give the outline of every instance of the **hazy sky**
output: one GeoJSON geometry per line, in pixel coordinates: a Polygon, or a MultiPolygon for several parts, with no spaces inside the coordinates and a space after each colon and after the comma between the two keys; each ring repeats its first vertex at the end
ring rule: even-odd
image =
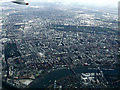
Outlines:
{"type": "Polygon", "coordinates": [[[120,0],[27,0],[25,1],[32,2],[50,2],[54,3],[55,1],[55,3],[60,2],[64,4],[70,4],[75,3],[85,5],[99,6],[104,6],[113,7],[117,7],[118,5],[118,3],[120,0]]]}
{"type": "MultiPolygon", "coordinates": [[[[60,2],[64,4],[69,4],[76,3],[84,5],[88,5],[99,6],[108,6],[112,7],[116,6],[117,8],[118,4],[118,3],[120,0],[25,0],[28,2],[49,2],[53,3],[56,2],[54,3],[60,2]]],[[[0,0],[1,1],[12,1],[10,0],[0,0]]]]}
{"type": "Polygon", "coordinates": [[[101,5],[107,4],[106,5],[110,4],[108,5],[112,4],[110,5],[117,4],[120,0],[28,0],[26,1],[39,2],[56,2],[69,3],[74,3],[75,2],[83,4],[92,4],[95,5],[93,4],[101,5]]]}

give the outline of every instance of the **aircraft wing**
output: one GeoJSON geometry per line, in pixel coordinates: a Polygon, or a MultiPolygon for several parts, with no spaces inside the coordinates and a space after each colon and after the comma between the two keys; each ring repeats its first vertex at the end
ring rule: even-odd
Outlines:
{"type": "Polygon", "coordinates": [[[12,0],[13,3],[24,5],[29,5],[29,3],[28,3],[23,0],[12,0]]]}

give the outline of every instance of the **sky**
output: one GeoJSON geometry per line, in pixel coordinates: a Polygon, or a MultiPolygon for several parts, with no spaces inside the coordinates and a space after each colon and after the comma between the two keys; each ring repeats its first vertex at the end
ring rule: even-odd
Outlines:
{"type": "Polygon", "coordinates": [[[84,4],[97,5],[101,6],[99,5],[103,6],[101,5],[117,5],[120,0],[28,0],[26,1],[37,2],[53,2],[51,3],[56,2],[61,2],[67,4],[75,3],[84,4]]]}
{"type": "MultiPolygon", "coordinates": [[[[117,7],[118,5],[118,3],[120,0],[26,0],[24,1],[31,2],[43,2],[56,3],[70,4],[75,3],[84,5],[88,5],[99,6],[104,6],[117,7]]],[[[0,2],[4,2],[7,1],[8,2],[12,0],[0,0],[0,2]]]]}

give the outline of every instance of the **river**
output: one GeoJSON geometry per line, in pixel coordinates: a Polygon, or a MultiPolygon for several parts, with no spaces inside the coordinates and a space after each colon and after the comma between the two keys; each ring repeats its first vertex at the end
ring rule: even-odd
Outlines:
{"type": "MultiPolygon", "coordinates": [[[[54,83],[54,80],[58,80],[66,76],[71,75],[73,74],[70,69],[58,69],[60,70],[56,70],[49,73],[44,76],[44,78],[39,78],[34,81],[29,87],[30,88],[45,88],[49,86],[49,85],[54,83]]],[[[91,72],[95,73],[100,72],[95,68],[75,68],[72,70],[74,70],[76,74],[87,73],[91,73],[89,72],[93,73],[91,72]]],[[[118,70],[112,69],[114,70],[103,69],[101,70],[105,73],[104,74],[108,73],[106,74],[114,74],[112,75],[119,74],[120,76],[120,71],[118,70]]]]}

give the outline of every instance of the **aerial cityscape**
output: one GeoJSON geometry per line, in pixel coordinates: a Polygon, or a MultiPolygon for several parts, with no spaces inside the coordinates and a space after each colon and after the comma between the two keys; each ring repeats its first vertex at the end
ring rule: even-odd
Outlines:
{"type": "Polygon", "coordinates": [[[2,30],[0,30],[0,58],[2,66],[2,74],[2,80],[18,88],[60,88],[58,89],[67,88],[119,88],[120,84],[120,55],[119,46],[120,42],[118,39],[118,15],[117,10],[112,9],[108,10],[104,10],[100,8],[91,8],[77,5],[75,6],[66,6],[62,4],[54,3],[39,3],[35,2],[30,5],[32,6],[24,6],[16,5],[8,2],[2,4],[1,9],[2,7],[2,15],[0,15],[0,19],[2,27],[2,30]]]}

